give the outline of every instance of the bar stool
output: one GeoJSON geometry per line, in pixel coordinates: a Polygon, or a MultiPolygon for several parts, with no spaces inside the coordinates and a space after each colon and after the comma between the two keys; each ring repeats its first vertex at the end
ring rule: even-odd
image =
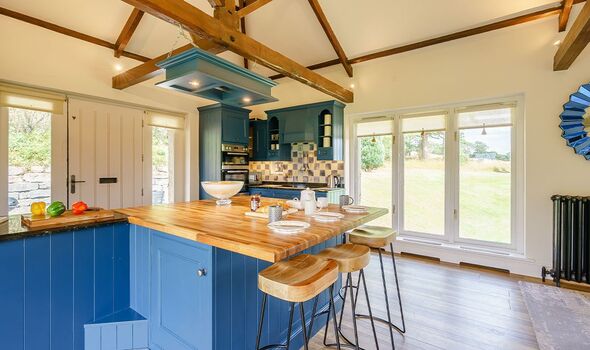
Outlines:
{"type": "Polygon", "coordinates": [[[290,344],[295,303],[299,303],[299,307],[304,341],[304,349],[308,350],[309,338],[306,329],[305,315],[303,303],[317,296],[322,292],[329,288],[330,300],[337,344],[339,349],[339,338],[336,328],[336,315],[333,298],[334,283],[338,280],[338,266],[335,261],[327,260],[309,254],[302,254],[287,260],[278,262],[258,273],[258,287],[263,293],[263,298],[256,342],[256,349],[261,350],[275,348],[289,349],[290,344]],[[260,348],[260,341],[268,295],[290,302],[290,317],[287,338],[285,344],[271,344],[260,348]]]}
{"type": "MultiPolygon", "coordinates": [[[[364,275],[364,268],[370,263],[370,249],[368,246],[352,244],[343,244],[338,246],[324,249],[315,256],[331,261],[335,261],[338,265],[339,273],[347,273],[346,283],[349,288],[344,288],[345,292],[339,321],[337,334],[341,332],[342,319],[346,302],[346,290],[351,289],[351,295],[350,299],[351,303],[354,334],[354,343],[349,340],[342,334],[343,339],[348,342],[348,346],[359,350],[358,332],[356,318],[356,305],[358,293],[356,299],[352,294],[352,286],[353,288],[352,275],[353,272],[359,272],[359,283],[362,278],[368,310],[371,317],[371,323],[377,349],[379,349],[377,336],[375,326],[372,317],[372,312],[370,304],[368,292],[364,275]]],[[[329,310],[316,314],[318,298],[315,298],[310,325],[311,330],[315,318],[325,313],[330,313],[333,303],[330,303],[329,310]]],[[[324,338],[324,346],[334,346],[334,344],[327,344],[328,319],[326,319],[324,338]]],[[[357,293],[359,288],[357,287],[357,293]]]]}
{"type": "MultiPolygon", "coordinates": [[[[393,334],[393,328],[404,335],[406,330],[397,271],[395,257],[393,250],[393,242],[396,237],[396,232],[391,228],[375,226],[369,226],[365,225],[353,230],[349,235],[349,242],[377,249],[378,250],[383,288],[385,297],[388,321],[377,317],[358,314],[357,317],[362,318],[366,318],[370,317],[389,326],[392,347],[395,348],[393,334]],[[400,328],[391,322],[391,314],[388,295],[382,255],[382,249],[388,245],[390,246],[397,292],[399,307],[401,316],[402,328],[400,328]]],[[[359,280],[357,287],[360,282],[359,280]]],[[[358,296],[358,288],[357,293],[358,296]]]]}

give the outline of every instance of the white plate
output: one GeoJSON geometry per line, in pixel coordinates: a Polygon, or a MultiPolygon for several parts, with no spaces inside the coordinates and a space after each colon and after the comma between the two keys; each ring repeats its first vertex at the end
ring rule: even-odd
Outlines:
{"type": "Polygon", "coordinates": [[[348,206],[343,206],[342,209],[350,213],[363,213],[367,212],[368,208],[364,206],[352,205],[346,205],[348,206]]]}
{"type": "Polygon", "coordinates": [[[295,233],[300,232],[310,227],[309,223],[301,221],[295,221],[281,220],[268,224],[268,227],[272,230],[279,233],[295,233]]]}
{"type": "Polygon", "coordinates": [[[313,216],[315,220],[322,222],[332,222],[339,221],[340,219],[344,217],[344,215],[339,213],[331,212],[318,212],[313,216]]]}

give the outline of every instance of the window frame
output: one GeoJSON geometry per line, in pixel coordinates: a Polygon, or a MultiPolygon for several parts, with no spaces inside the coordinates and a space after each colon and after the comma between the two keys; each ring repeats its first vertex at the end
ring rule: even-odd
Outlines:
{"type": "Polygon", "coordinates": [[[392,149],[395,167],[392,173],[392,226],[401,236],[427,243],[456,245],[462,248],[493,252],[507,252],[524,254],[525,233],[524,228],[525,189],[524,182],[525,173],[524,162],[524,94],[502,97],[454,103],[443,105],[401,109],[361,114],[349,115],[347,125],[350,125],[348,154],[350,159],[349,166],[350,185],[349,189],[351,196],[357,200],[360,194],[360,156],[356,130],[359,123],[375,121],[380,117],[391,119],[393,124],[393,144],[392,149]],[[458,118],[459,112],[467,108],[508,103],[513,103],[511,142],[511,244],[499,243],[459,237],[459,222],[460,218],[459,205],[459,173],[460,169],[459,158],[458,118]],[[401,117],[431,115],[446,111],[445,154],[445,231],[442,235],[402,230],[404,210],[403,205],[404,174],[403,133],[401,126],[401,117]]]}

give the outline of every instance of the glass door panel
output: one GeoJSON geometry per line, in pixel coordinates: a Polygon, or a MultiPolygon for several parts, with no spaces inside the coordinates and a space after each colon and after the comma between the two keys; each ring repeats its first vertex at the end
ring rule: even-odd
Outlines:
{"type": "Polygon", "coordinates": [[[9,215],[29,213],[31,202],[44,202],[48,204],[51,202],[51,113],[15,108],[8,108],[8,121],[9,125],[8,146],[9,173],[8,182],[8,205],[9,215]]]}
{"type": "Polygon", "coordinates": [[[382,226],[392,227],[393,201],[393,195],[392,186],[394,166],[393,165],[393,154],[392,150],[393,142],[393,123],[391,119],[368,122],[364,122],[357,124],[357,137],[359,160],[359,204],[367,206],[386,208],[390,211],[385,215],[371,222],[370,224],[382,226]]]}
{"type": "Polygon", "coordinates": [[[172,202],[172,189],[171,172],[172,166],[170,149],[173,144],[172,137],[173,130],[167,128],[157,127],[152,127],[152,204],[164,204],[172,202]]]}
{"type": "Polygon", "coordinates": [[[441,235],[445,234],[445,133],[444,129],[445,121],[445,115],[433,115],[435,116],[415,117],[402,119],[403,143],[403,231],[441,235]]]}
{"type": "Polygon", "coordinates": [[[512,109],[508,108],[460,113],[459,120],[459,238],[485,241],[500,244],[510,244],[512,235],[511,223],[512,165],[512,134],[511,117],[512,109]]]}

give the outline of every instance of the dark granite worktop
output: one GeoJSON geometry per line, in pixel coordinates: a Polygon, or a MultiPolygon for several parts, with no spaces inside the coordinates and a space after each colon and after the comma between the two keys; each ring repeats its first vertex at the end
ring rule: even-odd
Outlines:
{"type": "Polygon", "coordinates": [[[31,229],[25,226],[21,225],[21,215],[16,215],[10,216],[8,221],[0,224],[0,241],[12,240],[49,234],[53,233],[79,229],[115,223],[122,222],[127,222],[127,216],[116,212],[114,217],[96,222],[91,222],[81,223],[50,229],[45,228],[37,229],[31,229]]]}
{"type": "Polygon", "coordinates": [[[322,192],[328,192],[337,190],[341,190],[344,188],[333,188],[327,187],[327,184],[323,183],[304,183],[282,182],[264,182],[260,184],[249,184],[248,187],[251,188],[264,188],[273,189],[290,190],[294,190],[301,191],[309,188],[315,191],[322,192]]]}

